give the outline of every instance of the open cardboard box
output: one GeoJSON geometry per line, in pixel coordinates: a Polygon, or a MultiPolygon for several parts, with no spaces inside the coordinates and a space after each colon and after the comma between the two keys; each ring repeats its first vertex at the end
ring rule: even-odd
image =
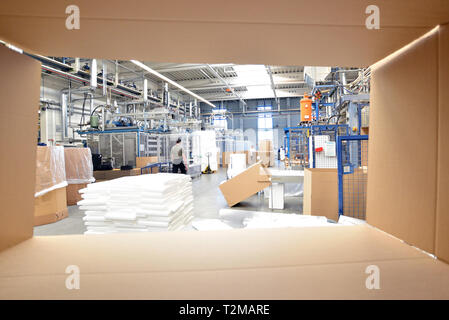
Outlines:
{"type": "Polygon", "coordinates": [[[31,52],[53,56],[69,56],[160,61],[290,65],[372,66],[369,155],[369,176],[367,190],[367,222],[378,229],[367,226],[262,230],[238,230],[214,232],[187,232],[86,236],[33,237],[33,219],[36,125],[41,70],[38,61],[1,47],[0,51],[2,112],[9,117],[0,127],[0,139],[3,151],[0,162],[2,207],[0,222],[0,298],[62,298],[66,299],[93,298],[271,299],[449,298],[449,143],[449,26],[449,1],[429,0],[425,5],[419,0],[376,1],[354,0],[338,1],[228,1],[228,10],[223,11],[221,1],[188,2],[179,0],[169,2],[143,1],[131,5],[122,1],[75,1],[81,12],[81,29],[68,31],[65,27],[65,2],[53,0],[34,2],[19,0],[0,2],[0,38],[31,52]],[[365,8],[376,3],[381,9],[381,27],[378,31],[365,29],[365,8]],[[81,272],[80,290],[68,290],[65,286],[68,265],[78,265],[81,272]],[[380,290],[369,290],[365,285],[368,265],[378,265],[380,272],[380,290]],[[151,34],[151,41],[141,41],[141,33],[151,34]],[[277,46],[266,46],[266,39],[276,39],[277,46]],[[434,254],[438,259],[434,259],[410,245],[434,254]],[[304,51],[304,35],[310,49],[304,51]],[[324,46],[333,50],[314,50],[324,46]],[[114,38],[122,39],[119,46],[114,38]]]}

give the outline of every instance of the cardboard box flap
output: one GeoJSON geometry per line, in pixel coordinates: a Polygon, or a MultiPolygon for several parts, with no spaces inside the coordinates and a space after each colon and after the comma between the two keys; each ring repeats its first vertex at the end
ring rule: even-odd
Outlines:
{"type": "Polygon", "coordinates": [[[449,25],[440,26],[439,39],[439,109],[438,134],[438,165],[437,188],[436,227],[435,252],[438,257],[449,264],[449,198],[448,194],[449,190],[449,145],[448,141],[449,133],[449,61],[449,25]]]}
{"type": "Polygon", "coordinates": [[[0,191],[2,202],[2,208],[0,212],[0,250],[1,250],[33,236],[33,216],[36,169],[36,150],[38,114],[37,108],[39,104],[40,88],[41,66],[39,62],[27,56],[19,54],[0,45],[0,68],[2,72],[2,81],[0,87],[0,94],[2,101],[0,109],[7,119],[0,126],[0,140],[2,148],[2,154],[0,158],[0,191]]]}
{"type": "Polygon", "coordinates": [[[283,0],[279,2],[241,1],[233,0],[228,4],[229,10],[223,11],[221,2],[201,1],[193,3],[177,0],[164,4],[154,1],[133,2],[131,7],[128,2],[103,0],[92,1],[82,0],[77,2],[81,12],[80,29],[75,31],[65,28],[67,2],[45,0],[33,5],[27,0],[0,2],[0,34],[3,40],[17,43],[47,56],[72,56],[128,60],[132,59],[186,63],[256,63],[278,65],[323,65],[368,66],[417,38],[435,26],[449,21],[449,7],[447,1],[430,0],[424,5],[418,0],[377,1],[380,11],[380,30],[369,30],[365,25],[367,7],[373,3],[367,0],[348,0],[342,1],[326,0],[318,2],[283,0]],[[308,45],[312,48],[321,46],[325,43],[334,50],[321,50],[318,55],[315,50],[304,50],[301,41],[290,41],[297,38],[299,34],[308,34],[308,45]],[[261,48],[261,35],[268,39],[275,38],[284,45],[282,50],[275,46],[261,48]],[[152,34],[152,42],[141,42],[135,30],[152,34]],[[122,45],[116,46],[114,40],[120,37],[122,45]],[[52,37],[47,36],[47,30],[52,30],[52,37]],[[180,55],[178,47],[185,48],[180,55]],[[155,47],[153,43],[163,43],[155,47]],[[165,41],[169,35],[171,41],[165,41]]]}
{"type": "Polygon", "coordinates": [[[374,65],[372,69],[371,86],[370,129],[369,150],[374,151],[368,153],[369,173],[367,189],[367,222],[401,239],[430,253],[435,253],[435,221],[436,199],[438,119],[438,38],[439,28],[434,30],[411,44],[374,65]],[[420,134],[416,136],[413,123],[421,123],[424,109],[426,117],[420,128],[420,134]],[[413,145],[419,145],[419,151],[411,157],[409,153],[413,145]],[[422,101],[426,102],[423,110],[422,101]]]}

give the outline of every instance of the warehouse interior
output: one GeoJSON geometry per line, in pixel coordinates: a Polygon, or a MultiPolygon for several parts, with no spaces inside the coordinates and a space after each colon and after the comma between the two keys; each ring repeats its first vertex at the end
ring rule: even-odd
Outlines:
{"type": "MultiPolygon", "coordinates": [[[[2,157],[2,196],[5,206],[0,215],[0,299],[449,299],[449,221],[448,126],[449,32],[449,6],[440,2],[422,12],[404,1],[382,3],[384,29],[367,31],[363,22],[328,0],[326,10],[315,10],[318,4],[261,4],[253,16],[232,10],[229,21],[214,5],[206,6],[202,17],[178,0],[175,13],[162,8],[137,12],[122,4],[111,7],[92,5],[90,16],[83,21],[89,28],[73,31],[57,29],[65,18],[61,4],[43,7],[30,6],[21,16],[13,4],[6,6],[0,26],[0,63],[4,74],[1,109],[11,117],[0,129],[0,138],[9,155],[2,157]],[[86,269],[81,290],[68,290],[64,285],[68,265],[86,269]],[[152,32],[152,42],[137,41],[136,27],[152,32]],[[381,270],[381,283],[368,283],[369,270],[381,270]],[[283,43],[278,46],[262,44],[261,34],[283,43]],[[310,14],[300,19],[292,13],[291,7],[310,14]],[[25,17],[30,21],[17,29],[9,27],[25,17]],[[105,30],[124,41],[116,46],[105,30]],[[54,30],[51,38],[44,36],[43,28],[54,30]],[[307,33],[307,42],[297,40],[307,33]],[[105,24],[107,29],[93,28],[105,24]]],[[[366,2],[348,0],[354,14],[365,11],[366,2]]]]}
{"type": "MultiPolygon", "coordinates": [[[[186,64],[52,57],[27,54],[42,63],[39,115],[38,146],[48,152],[64,148],[66,177],[53,178],[53,185],[36,186],[37,205],[46,193],[48,198],[60,188],[66,188],[66,206],[49,208],[48,202],[44,202],[45,210],[36,209],[35,235],[81,234],[149,231],[139,225],[140,220],[110,219],[93,210],[84,210],[82,189],[89,188],[89,183],[99,183],[121,177],[173,171],[171,150],[179,137],[186,156],[187,175],[192,178],[193,210],[188,220],[173,227],[179,216],[171,211],[163,226],[152,231],[185,230],[205,230],[219,228],[243,228],[247,225],[265,223],[265,227],[300,225],[337,223],[339,206],[336,196],[338,191],[337,139],[351,136],[353,142],[344,141],[342,158],[352,153],[353,166],[367,170],[367,145],[369,121],[370,68],[358,68],[217,64],[186,64]],[[280,181],[263,189],[254,185],[254,190],[234,203],[227,202],[229,195],[221,192],[219,186],[258,163],[277,174],[280,181]],[[304,184],[309,183],[303,169],[327,169],[333,177],[333,185],[324,185],[319,188],[331,188],[328,207],[311,208],[311,190],[306,190],[304,202],[304,184]],[[235,209],[234,216],[227,209],[235,209]]],[[[340,192],[346,191],[345,216],[364,220],[366,196],[366,176],[356,174],[358,183],[342,183],[340,192]]],[[[56,170],[63,157],[54,159],[56,170]]],[[[44,163],[38,163],[36,168],[48,168],[44,163]]],[[[54,198],[53,202],[62,204],[64,200],[54,198]]],[[[53,161],[51,155],[41,161],[53,161]]]]}

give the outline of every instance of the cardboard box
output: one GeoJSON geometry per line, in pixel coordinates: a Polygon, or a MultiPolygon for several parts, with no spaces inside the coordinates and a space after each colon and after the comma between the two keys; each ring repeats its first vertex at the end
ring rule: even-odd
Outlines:
{"type": "MultiPolygon", "coordinates": [[[[178,0],[157,5],[152,1],[140,2],[132,6],[125,2],[116,2],[111,7],[106,0],[89,1],[90,19],[82,19],[82,29],[74,31],[64,28],[66,2],[47,0],[43,3],[20,0],[0,2],[0,33],[3,40],[34,53],[51,56],[94,57],[148,61],[150,52],[153,61],[226,63],[230,61],[241,64],[368,66],[382,59],[379,65],[372,67],[371,118],[370,152],[367,208],[368,222],[422,249],[433,249],[439,259],[449,261],[449,166],[449,121],[449,89],[448,39],[449,1],[429,0],[424,7],[418,0],[381,1],[381,29],[368,30],[364,24],[367,1],[347,0],[344,5],[330,0],[315,2],[281,0],[276,2],[231,2],[224,21],[220,3],[195,3],[178,0]],[[302,50],[303,42],[291,40],[299,34],[308,34],[311,49],[325,43],[334,50],[302,50]],[[276,38],[285,47],[269,46],[261,50],[261,34],[266,39],[276,38]],[[134,30],[154,34],[152,42],[140,43],[134,30]],[[421,152],[409,156],[417,144],[421,152]],[[119,47],[114,41],[117,37],[123,40],[119,47]],[[420,124],[420,135],[416,134],[416,123],[420,124]],[[168,33],[172,41],[165,41],[168,33]]],[[[41,68],[39,62],[1,46],[0,51],[0,66],[4,76],[0,87],[2,100],[1,109],[9,117],[0,128],[0,142],[8,155],[0,158],[0,182],[3,208],[0,212],[0,298],[81,299],[115,298],[230,299],[418,299],[449,299],[448,265],[432,258],[383,232],[368,227],[314,228],[295,228],[275,230],[234,230],[222,232],[197,232],[93,236],[32,237],[35,180],[37,106],[39,102],[41,68]],[[82,290],[68,290],[62,285],[67,278],[64,269],[75,262],[83,269],[82,290]],[[378,265],[382,273],[382,290],[367,290],[365,286],[367,262],[378,265]],[[181,266],[175,262],[186,261],[181,266]]],[[[80,6],[84,7],[88,1],[81,0],[80,6]]]]}
{"type": "Polygon", "coordinates": [[[337,169],[324,169],[313,168],[304,170],[304,180],[303,203],[303,214],[307,215],[324,216],[331,220],[338,221],[338,210],[339,206],[338,201],[338,174],[337,169]]]}
{"type": "Polygon", "coordinates": [[[35,198],[34,217],[34,225],[37,226],[52,223],[68,217],[67,203],[66,194],[66,189],[64,186],[63,188],[59,188],[49,192],[39,197],[35,198]]]}
{"type": "Polygon", "coordinates": [[[223,182],[219,186],[220,190],[226,200],[228,205],[231,207],[268,187],[271,185],[269,172],[264,169],[260,162],[258,162],[233,178],[223,182]]]}
{"type": "Polygon", "coordinates": [[[141,168],[146,166],[149,164],[153,163],[157,163],[158,161],[158,157],[156,156],[154,157],[136,157],[136,168],[141,168]]]}
{"type": "Polygon", "coordinates": [[[131,176],[140,175],[141,173],[141,168],[133,168],[135,169],[127,170],[114,169],[112,170],[106,170],[94,171],[94,176],[97,181],[100,180],[110,180],[126,176],[131,176]]]}
{"type": "Polygon", "coordinates": [[[263,140],[259,142],[259,150],[257,154],[258,155],[258,159],[260,162],[261,160],[263,165],[267,167],[271,167],[274,166],[275,161],[274,152],[271,140],[263,140]]]}
{"type": "Polygon", "coordinates": [[[77,202],[82,200],[80,193],[79,195],[79,190],[86,188],[88,184],[84,183],[85,184],[70,184],[66,187],[66,191],[67,205],[70,206],[77,205],[77,202]]]}

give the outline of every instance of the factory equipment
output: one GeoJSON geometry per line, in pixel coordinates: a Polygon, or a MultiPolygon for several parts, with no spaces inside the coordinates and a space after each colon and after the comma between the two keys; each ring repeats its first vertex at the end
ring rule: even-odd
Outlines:
{"type": "Polygon", "coordinates": [[[301,99],[300,104],[300,108],[301,122],[311,122],[312,120],[312,101],[307,94],[304,94],[304,97],[301,99]]]}
{"type": "Polygon", "coordinates": [[[290,167],[298,169],[311,168],[336,168],[335,142],[338,136],[348,135],[350,128],[346,125],[312,125],[310,126],[291,127],[284,129],[285,137],[284,143],[287,151],[286,158],[286,165],[290,167]],[[332,147],[334,152],[332,153],[332,147]]]}

